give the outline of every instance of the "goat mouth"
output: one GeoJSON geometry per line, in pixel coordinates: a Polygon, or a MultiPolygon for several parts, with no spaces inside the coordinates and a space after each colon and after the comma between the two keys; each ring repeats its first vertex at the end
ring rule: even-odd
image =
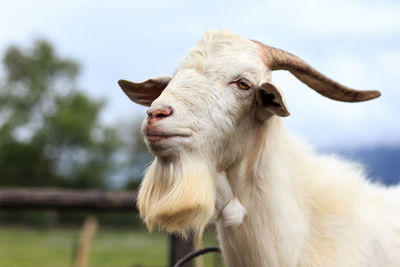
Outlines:
{"type": "Polygon", "coordinates": [[[145,135],[147,140],[150,141],[158,141],[175,138],[185,138],[190,137],[190,135],[184,134],[154,134],[146,133],[145,135]]]}
{"type": "Polygon", "coordinates": [[[160,129],[158,129],[154,127],[145,127],[143,133],[148,141],[153,142],[161,141],[163,140],[177,138],[186,138],[191,136],[192,134],[191,132],[186,130],[172,131],[164,131],[160,129]]]}

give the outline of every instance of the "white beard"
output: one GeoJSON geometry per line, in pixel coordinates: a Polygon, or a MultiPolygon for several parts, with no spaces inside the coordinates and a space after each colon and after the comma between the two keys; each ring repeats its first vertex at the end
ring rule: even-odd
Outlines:
{"type": "Polygon", "coordinates": [[[155,228],[159,228],[170,233],[178,233],[184,236],[190,233],[200,237],[204,229],[210,220],[214,212],[216,189],[215,181],[216,179],[216,170],[212,163],[204,157],[189,155],[182,155],[180,160],[168,162],[157,157],[149,167],[146,173],[138,195],[138,207],[141,215],[150,231],[155,228]]]}

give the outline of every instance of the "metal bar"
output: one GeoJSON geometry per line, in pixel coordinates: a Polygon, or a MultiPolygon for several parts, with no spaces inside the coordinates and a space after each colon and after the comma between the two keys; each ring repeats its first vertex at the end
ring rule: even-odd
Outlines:
{"type": "MultiPolygon", "coordinates": [[[[169,259],[170,261],[169,266],[172,267],[182,258],[189,253],[193,251],[194,247],[194,243],[193,238],[185,239],[178,235],[172,234],[169,238],[170,246],[171,250],[170,251],[170,255],[169,259]]],[[[185,266],[186,267],[193,267],[193,266],[192,262],[188,262],[185,266]]]]}

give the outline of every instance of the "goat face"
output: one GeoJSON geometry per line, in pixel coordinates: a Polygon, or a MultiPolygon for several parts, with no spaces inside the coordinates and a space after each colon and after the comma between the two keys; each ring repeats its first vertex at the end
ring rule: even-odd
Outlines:
{"type": "Polygon", "coordinates": [[[251,42],[229,32],[207,32],[205,36],[180,64],[170,80],[162,79],[165,87],[159,97],[153,101],[147,113],[148,117],[144,120],[142,130],[147,145],[155,155],[166,160],[177,159],[188,152],[200,153],[204,156],[212,157],[219,164],[226,161],[227,154],[232,155],[232,150],[228,146],[236,137],[240,139],[240,134],[251,126],[248,124],[257,119],[263,120],[274,114],[285,116],[289,114],[283,102],[281,94],[269,81],[269,70],[264,64],[260,56],[255,43],[251,42]]]}

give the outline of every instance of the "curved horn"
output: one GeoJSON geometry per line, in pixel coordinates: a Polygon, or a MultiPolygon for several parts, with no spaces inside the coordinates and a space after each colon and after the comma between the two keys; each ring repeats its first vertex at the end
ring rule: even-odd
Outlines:
{"type": "Polygon", "coordinates": [[[260,42],[252,40],[254,42],[258,45],[259,52],[265,65],[271,70],[288,70],[301,81],[322,95],[331,99],[346,102],[357,102],[364,101],[376,98],[381,95],[379,91],[372,90],[368,91],[362,91],[349,88],[336,82],[317,71],[306,62],[294,55],[283,50],[265,45],[260,42]]]}

